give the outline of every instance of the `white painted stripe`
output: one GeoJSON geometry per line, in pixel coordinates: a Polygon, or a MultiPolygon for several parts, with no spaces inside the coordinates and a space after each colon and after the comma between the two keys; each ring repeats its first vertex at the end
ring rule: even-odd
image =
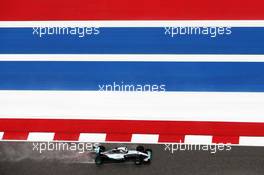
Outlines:
{"type": "Polygon", "coordinates": [[[102,133],[80,133],[79,140],[81,142],[105,142],[106,138],[106,134],[102,133]]]}
{"type": "Polygon", "coordinates": [[[264,137],[249,137],[241,136],[239,139],[239,145],[248,146],[264,146],[264,137]]]}
{"type": "Polygon", "coordinates": [[[0,54],[0,61],[127,61],[132,62],[130,61],[144,62],[148,61],[150,62],[154,61],[159,62],[159,61],[166,62],[176,62],[174,61],[183,62],[264,62],[264,55],[201,55],[186,55],[188,54],[183,55],[177,54],[177,55],[147,54],[109,54],[0,54]]]}
{"type": "Polygon", "coordinates": [[[31,141],[53,141],[55,133],[47,132],[30,132],[28,136],[28,139],[26,140],[31,141]]]}
{"type": "Polygon", "coordinates": [[[185,138],[184,143],[187,144],[212,144],[212,136],[198,135],[186,135],[185,138]]]}
{"type": "MultiPolygon", "coordinates": [[[[159,136],[158,134],[132,134],[132,136],[131,141],[126,142],[129,143],[151,143],[163,144],[165,143],[160,143],[158,142],[159,136]]],[[[212,136],[204,135],[185,135],[185,140],[183,144],[204,144],[208,145],[213,144],[212,141],[212,136]]],[[[234,146],[264,146],[264,137],[242,136],[240,136],[239,144],[234,144],[234,146]]],[[[75,142],[105,142],[106,140],[106,134],[102,133],[81,133],[78,141],[75,142]]],[[[29,142],[36,141],[34,142],[41,141],[45,142],[48,141],[53,141],[54,133],[46,132],[30,132],[27,140],[24,140],[29,142]]],[[[6,142],[19,142],[24,141],[22,140],[3,140],[6,142]]],[[[4,132],[0,132],[0,140],[4,139],[3,138],[4,132]]],[[[61,140],[59,141],[54,141],[55,142],[63,142],[68,140],[61,140]]],[[[71,141],[74,142],[76,141],[71,141]]],[[[118,143],[120,142],[115,142],[118,143]]]]}
{"type": "Polygon", "coordinates": [[[181,26],[202,26],[200,27],[207,26],[212,27],[217,26],[221,26],[244,27],[263,27],[264,25],[264,20],[89,20],[85,21],[1,21],[0,23],[0,27],[88,27],[143,27],[158,27],[181,26]]]}
{"type": "Polygon", "coordinates": [[[131,142],[134,143],[158,143],[159,135],[153,134],[132,134],[131,142]]]}
{"type": "Polygon", "coordinates": [[[212,121],[235,122],[264,122],[264,110],[263,106],[264,102],[264,93],[226,92],[122,92],[88,91],[0,91],[0,118],[42,118],[49,119],[53,118],[62,119],[109,119],[132,120],[148,120],[183,121],[212,121]]]}

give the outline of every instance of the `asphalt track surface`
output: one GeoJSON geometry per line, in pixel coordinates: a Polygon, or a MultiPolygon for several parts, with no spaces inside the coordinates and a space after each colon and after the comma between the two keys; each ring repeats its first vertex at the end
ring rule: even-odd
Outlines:
{"type": "MultiPolygon", "coordinates": [[[[125,175],[123,174],[130,175],[134,174],[139,175],[159,175],[163,174],[184,175],[252,175],[264,175],[264,148],[258,147],[232,147],[231,151],[219,151],[214,154],[211,154],[207,151],[175,151],[173,154],[171,151],[165,150],[166,146],[164,145],[143,145],[147,148],[151,148],[153,151],[153,159],[151,165],[143,165],[137,166],[132,163],[134,162],[119,163],[105,164],[97,167],[93,162],[94,157],[93,153],[87,152],[81,154],[73,151],[64,152],[62,151],[47,151],[40,154],[36,151],[32,151],[32,143],[4,142],[0,142],[0,175],[82,175],[125,175]]],[[[120,144],[110,144],[104,145],[108,148],[124,145],[119,143],[120,144]]],[[[135,148],[136,144],[127,144],[129,148],[135,148]]]]}

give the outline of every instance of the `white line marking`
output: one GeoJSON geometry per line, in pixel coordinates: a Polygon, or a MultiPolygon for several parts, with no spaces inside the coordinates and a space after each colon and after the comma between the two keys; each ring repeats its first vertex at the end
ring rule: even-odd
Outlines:
{"type": "Polygon", "coordinates": [[[144,55],[140,54],[131,55],[127,54],[102,54],[104,55],[98,54],[74,54],[76,55],[70,54],[0,54],[0,61],[113,61],[136,62],[175,62],[264,62],[264,55],[201,55],[180,55],[182,54],[177,55],[147,54],[144,55]]]}
{"type": "Polygon", "coordinates": [[[254,137],[246,136],[248,137],[242,136],[239,138],[239,145],[248,146],[264,146],[264,137],[254,137]]]}
{"type": "Polygon", "coordinates": [[[0,27],[162,27],[177,26],[181,27],[186,26],[195,27],[193,26],[204,27],[226,26],[237,27],[264,27],[264,20],[90,20],[92,21],[86,20],[88,21],[0,21],[0,27]]]}
{"type": "Polygon", "coordinates": [[[212,144],[212,136],[200,135],[186,135],[185,137],[184,144],[212,144]]]}
{"type": "Polygon", "coordinates": [[[28,141],[53,141],[54,137],[55,134],[50,132],[30,132],[28,136],[28,141]]]}
{"type": "Polygon", "coordinates": [[[80,133],[79,140],[81,142],[105,142],[106,138],[106,134],[102,133],[80,133]]]}
{"type": "Polygon", "coordinates": [[[0,91],[0,118],[13,118],[56,119],[108,119],[131,120],[146,120],[179,121],[211,121],[234,122],[264,122],[264,117],[259,117],[264,115],[264,93],[249,93],[239,92],[235,93],[227,92],[113,92],[91,91],[0,91]]]}
{"type": "Polygon", "coordinates": [[[132,134],[131,143],[158,143],[159,135],[153,134],[132,134]]]}

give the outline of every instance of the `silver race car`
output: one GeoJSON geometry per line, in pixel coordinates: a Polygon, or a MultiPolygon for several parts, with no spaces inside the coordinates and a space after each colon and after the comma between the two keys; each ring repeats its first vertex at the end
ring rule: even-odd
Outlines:
{"type": "Polygon", "coordinates": [[[128,150],[127,147],[117,147],[117,148],[106,151],[104,146],[98,146],[94,148],[94,149],[97,155],[96,154],[95,163],[96,165],[100,165],[106,162],[117,162],[134,161],[134,162],[136,165],[140,165],[143,163],[150,163],[150,162],[152,158],[152,150],[150,149],[146,149],[142,146],[137,146],[136,150],[128,150]]]}

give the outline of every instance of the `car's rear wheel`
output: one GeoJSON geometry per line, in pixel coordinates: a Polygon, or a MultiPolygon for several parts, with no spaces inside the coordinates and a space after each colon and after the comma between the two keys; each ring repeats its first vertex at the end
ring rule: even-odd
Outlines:
{"type": "Polygon", "coordinates": [[[144,147],[142,146],[138,146],[137,145],[136,150],[142,152],[144,151],[144,147]]]}
{"type": "Polygon", "coordinates": [[[103,164],[103,160],[102,157],[98,156],[95,158],[95,163],[96,165],[100,165],[103,164]]]}
{"type": "Polygon", "coordinates": [[[99,146],[99,152],[104,152],[105,151],[105,147],[103,146],[99,146]]]}

